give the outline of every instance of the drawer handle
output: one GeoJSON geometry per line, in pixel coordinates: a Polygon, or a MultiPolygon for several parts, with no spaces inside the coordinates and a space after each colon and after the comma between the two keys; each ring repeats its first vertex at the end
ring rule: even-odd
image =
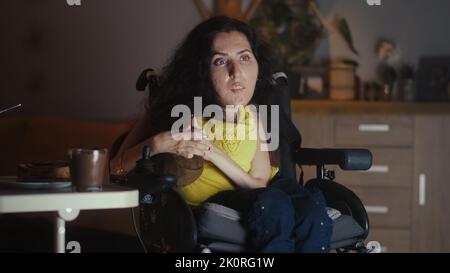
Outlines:
{"type": "Polygon", "coordinates": [[[386,124],[361,124],[358,126],[358,130],[361,132],[389,132],[390,130],[390,125],[386,124]]]}
{"type": "Polygon", "coordinates": [[[387,214],[389,210],[390,209],[386,206],[365,206],[365,208],[367,213],[382,214],[387,214]]]}
{"type": "Polygon", "coordinates": [[[367,171],[367,172],[378,173],[388,173],[389,171],[389,166],[383,165],[374,165],[368,170],[367,171]]]}
{"type": "Polygon", "coordinates": [[[420,174],[419,177],[419,205],[421,206],[425,206],[426,204],[426,175],[424,174],[420,174]]]}

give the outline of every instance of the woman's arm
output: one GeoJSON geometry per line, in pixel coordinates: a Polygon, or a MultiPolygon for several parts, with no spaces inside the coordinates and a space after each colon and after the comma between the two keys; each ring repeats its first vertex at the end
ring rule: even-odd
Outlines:
{"type": "MultiPolygon", "coordinates": [[[[203,135],[201,129],[194,127],[193,131],[189,131],[177,134],[173,136],[170,131],[162,132],[139,143],[138,142],[145,130],[148,120],[145,118],[137,122],[122,144],[115,158],[111,159],[111,167],[113,174],[122,174],[127,172],[134,168],[136,161],[142,157],[142,151],[144,146],[149,146],[151,152],[151,156],[161,153],[171,153],[180,155],[190,159],[195,155],[201,156],[206,160],[210,161],[215,165],[240,187],[245,188],[256,188],[265,187],[270,177],[270,166],[269,153],[261,150],[261,143],[263,143],[258,136],[257,141],[257,149],[253,159],[251,168],[248,174],[242,168],[219,149],[206,139],[198,140],[190,140],[187,136],[192,136],[191,133],[203,135]]],[[[198,137],[193,139],[201,139],[202,137],[198,137]]]]}
{"type": "Polygon", "coordinates": [[[144,117],[137,122],[122,143],[116,156],[110,161],[112,173],[119,175],[127,172],[134,168],[137,160],[141,159],[144,146],[148,146],[150,149],[151,157],[160,153],[171,153],[180,155],[190,159],[195,155],[199,155],[203,156],[209,147],[200,140],[190,140],[193,139],[201,139],[202,131],[195,128],[181,133],[173,134],[169,131],[165,131],[139,142],[146,133],[145,126],[150,125],[148,118],[144,117]]]}
{"type": "Polygon", "coordinates": [[[269,155],[268,151],[262,151],[262,145],[266,145],[265,141],[260,139],[259,134],[257,134],[257,147],[256,152],[252,161],[251,169],[247,174],[240,166],[214,145],[210,142],[210,150],[205,153],[204,159],[210,161],[216,166],[227,176],[239,186],[243,188],[258,188],[265,187],[270,179],[271,169],[269,155]]]}

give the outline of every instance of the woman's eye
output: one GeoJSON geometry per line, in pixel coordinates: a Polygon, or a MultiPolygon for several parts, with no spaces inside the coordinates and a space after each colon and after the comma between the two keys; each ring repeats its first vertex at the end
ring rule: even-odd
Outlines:
{"type": "Polygon", "coordinates": [[[225,64],[225,60],[221,58],[219,58],[213,61],[213,63],[214,65],[219,66],[225,64]]]}
{"type": "Polygon", "coordinates": [[[241,60],[243,61],[247,61],[246,62],[250,60],[250,56],[248,55],[243,55],[242,57],[241,55],[241,60]]]}

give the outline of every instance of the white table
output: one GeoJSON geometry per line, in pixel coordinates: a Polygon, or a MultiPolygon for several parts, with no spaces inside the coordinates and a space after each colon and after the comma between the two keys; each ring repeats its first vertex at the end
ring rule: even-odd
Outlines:
{"type": "Polygon", "coordinates": [[[76,219],[81,210],[113,209],[137,207],[139,203],[138,200],[138,190],[111,185],[104,185],[102,191],[94,192],[78,192],[72,187],[55,190],[9,189],[11,188],[0,187],[0,213],[48,212],[53,211],[57,212],[55,219],[56,228],[55,231],[55,248],[57,253],[65,253],[65,222],[76,219]]]}

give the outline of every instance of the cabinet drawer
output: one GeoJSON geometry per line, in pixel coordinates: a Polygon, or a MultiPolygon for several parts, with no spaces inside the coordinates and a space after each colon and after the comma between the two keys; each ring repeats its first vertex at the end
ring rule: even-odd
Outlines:
{"type": "Polygon", "coordinates": [[[369,218],[370,227],[393,228],[409,228],[411,224],[411,190],[405,189],[374,188],[354,187],[352,189],[357,196],[359,197],[366,208],[369,218]]]}
{"type": "Polygon", "coordinates": [[[372,115],[368,116],[338,116],[335,120],[334,124],[335,134],[335,144],[341,146],[360,146],[365,147],[369,146],[404,147],[408,147],[412,145],[413,141],[413,122],[411,117],[403,116],[393,116],[372,115]]]}
{"type": "Polygon", "coordinates": [[[355,186],[390,187],[401,187],[410,188],[412,184],[413,164],[413,151],[408,148],[369,148],[373,156],[373,164],[370,170],[364,171],[344,171],[336,167],[336,180],[348,186],[355,186]]]}
{"type": "Polygon", "coordinates": [[[368,239],[367,238],[366,243],[369,241],[377,241],[380,243],[382,252],[393,253],[403,253],[411,251],[411,233],[409,229],[390,229],[374,228],[370,229],[368,239]]]}

